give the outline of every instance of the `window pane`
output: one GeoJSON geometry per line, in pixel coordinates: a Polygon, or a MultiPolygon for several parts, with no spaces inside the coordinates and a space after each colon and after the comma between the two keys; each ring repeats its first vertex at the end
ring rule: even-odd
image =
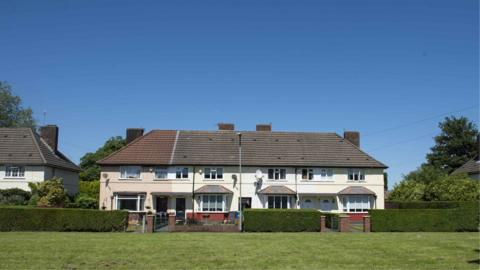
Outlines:
{"type": "Polygon", "coordinates": [[[307,174],[308,170],[306,169],[302,169],[302,178],[303,180],[307,180],[307,176],[308,178],[307,174]]]}
{"type": "Polygon", "coordinates": [[[268,208],[274,208],[274,198],[273,196],[269,196],[268,199],[268,208]]]}
{"type": "Polygon", "coordinates": [[[289,197],[285,196],[280,197],[282,198],[282,207],[280,208],[288,208],[288,204],[287,200],[288,202],[288,198],[289,197]]]}
{"type": "Polygon", "coordinates": [[[314,169],[310,169],[309,172],[309,180],[313,180],[314,175],[313,170],[314,169]]]}
{"type": "Polygon", "coordinates": [[[210,179],[210,175],[211,173],[210,168],[205,168],[205,172],[204,177],[206,179],[210,179]]]}
{"type": "Polygon", "coordinates": [[[118,201],[118,209],[120,210],[124,210],[137,211],[137,201],[136,196],[135,198],[129,199],[123,199],[119,198],[118,201]]]}
{"type": "Polygon", "coordinates": [[[223,179],[223,168],[218,168],[217,171],[217,178],[219,179],[223,179]]]}
{"type": "Polygon", "coordinates": [[[274,179],[274,170],[272,169],[268,169],[268,179],[274,179]]]}
{"type": "Polygon", "coordinates": [[[181,169],[178,169],[177,167],[176,172],[176,178],[179,179],[181,178],[181,169]]]}
{"type": "Polygon", "coordinates": [[[275,203],[274,208],[281,208],[281,198],[282,197],[278,196],[273,197],[275,198],[275,203]]]}
{"type": "Polygon", "coordinates": [[[211,195],[210,197],[209,195],[209,211],[215,211],[216,207],[215,204],[216,206],[216,202],[215,195],[211,195]]]}
{"type": "Polygon", "coordinates": [[[221,195],[217,195],[216,211],[222,211],[223,209],[222,210],[223,206],[222,208],[223,196],[221,195]]]}
{"type": "Polygon", "coordinates": [[[203,195],[202,198],[202,211],[208,211],[208,197],[207,195],[203,195]]]}
{"type": "Polygon", "coordinates": [[[188,178],[188,168],[183,168],[182,173],[182,178],[188,178]]]}
{"type": "Polygon", "coordinates": [[[286,169],[280,169],[280,179],[286,179],[286,169]]]}
{"type": "Polygon", "coordinates": [[[280,179],[280,174],[279,169],[275,169],[274,172],[274,179],[276,180],[280,179]]]}

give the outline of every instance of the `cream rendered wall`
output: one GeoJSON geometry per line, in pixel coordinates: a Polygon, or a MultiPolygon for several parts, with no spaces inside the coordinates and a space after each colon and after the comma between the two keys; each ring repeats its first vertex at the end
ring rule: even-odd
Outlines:
{"type": "Polygon", "coordinates": [[[30,182],[40,182],[44,181],[44,176],[45,166],[25,166],[25,174],[23,178],[9,178],[5,176],[5,170],[6,170],[5,166],[0,166],[0,189],[19,188],[27,191],[31,191],[27,184],[30,182]]]}
{"type": "MultiPolygon", "coordinates": [[[[191,199],[192,189],[196,190],[205,185],[221,185],[233,192],[233,196],[227,196],[227,203],[230,211],[237,211],[240,192],[237,166],[184,166],[189,168],[189,178],[185,180],[175,179],[175,168],[180,166],[173,166],[168,168],[168,180],[154,180],[154,166],[143,166],[140,179],[120,179],[120,166],[104,166],[102,170],[102,174],[100,186],[100,207],[112,209],[112,198],[114,193],[128,192],[135,193],[146,192],[146,198],[145,205],[155,209],[155,195],[172,194],[169,203],[169,210],[175,209],[175,197],[185,197],[187,212],[192,211],[192,203],[191,199]],[[204,178],[205,167],[216,168],[221,167],[224,171],[222,180],[212,180],[204,178]],[[195,183],[193,187],[193,177],[195,177],[195,183]],[[102,177],[106,173],[108,178],[102,177]],[[195,167],[195,176],[192,172],[195,167]]],[[[301,170],[290,167],[277,167],[286,169],[286,180],[268,180],[268,167],[243,167],[242,178],[242,196],[252,198],[252,208],[266,208],[266,196],[258,195],[258,191],[272,185],[283,185],[301,194],[308,194],[315,193],[315,196],[309,195],[314,205],[318,210],[320,202],[323,198],[335,198],[336,204],[332,211],[341,213],[342,205],[336,193],[349,186],[363,186],[377,193],[376,202],[376,208],[384,209],[383,169],[365,169],[365,181],[359,182],[348,181],[348,168],[335,168],[333,180],[328,182],[314,181],[301,181],[301,170]],[[257,180],[255,175],[258,168],[262,171],[264,176],[260,185],[256,185],[257,180]],[[323,194],[333,194],[328,197],[323,194]]],[[[299,208],[301,201],[291,199],[291,208],[299,208]]],[[[194,204],[196,212],[199,207],[199,197],[196,193],[194,204]]],[[[305,199],[308,195],[300,195],[298,199],[305,199]]]]}

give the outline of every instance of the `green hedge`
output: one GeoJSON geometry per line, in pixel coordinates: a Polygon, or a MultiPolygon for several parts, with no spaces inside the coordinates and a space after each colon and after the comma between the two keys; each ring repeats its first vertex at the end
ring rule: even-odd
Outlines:
{"type": "Polygon", "coordinates": [[[97,232],[124,231],[127,223],[128,212],[124,211],[108,211],[77,209],[49,208],[21,207],[0,207],[0,231],[86,231],[97,232]]]}
{"type": "Polygon", "coordinates": [[[457,208],[437,209],[397,209],[375,210],[370,210],[372,231],[377,232],[415,232],[419,231],[430,232],[444,232],[467,231],[478,231],[480,218],[478,202],[462,202],[457,208]]]}
{"type": "Polygon", "coordinates": [[[246,209],[244,212],[244,230],[248,232],[301,232],[303,231],[312,232],[320,230],[320,216],[323,214],[313,209],[246,209]]]}
{"type": "Polygon", "coordinates": [[[407,202],[401,201],[386,201],[385,204],[385,208],[388,209],[438,209],[457,208],[464,204],[468,204],[468,202],[448,201],[411,201],[407,202]]]}

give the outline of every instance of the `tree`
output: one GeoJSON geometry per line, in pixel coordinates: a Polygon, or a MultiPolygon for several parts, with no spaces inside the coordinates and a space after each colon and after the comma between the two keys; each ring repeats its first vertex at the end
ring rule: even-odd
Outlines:
{"type": "Polygon", "coordinates": [[[384,172],[383,174],[384,178],[384,190],[387,191],[388,191],[388,173],[384,172]]]}
{"type": "Polygon", "coordinates": [[[40,207],[64,207],[68,201],[68,197],[67,193],[64,188],[62,179],[57,177],[37,183],[29,183],[29,186],[32,192],[31,203],[36,205],[40,207]]]}
{"type": "Polygon", "coordinates": [[[476,125],[465,117],[455,118],[457,117],[446,117],[444,121],[439,123],[441,133],[435,137],[435,144],[431,149],[431,153],[427,154],[427,164],[439,169],[443,170],[447,173],[450,173],[461,166],[476,155],[476,137],[478,133],[476,125]]]}
{"type": "Polygon", "coordinates": [[[427,187],[425,183],[418,182],[411,180],[403,180],[403,181],[395,185],[393,190],[389,195],[388,199],[394,201],[420,201],[425,199],[425,191],[427,187]]]}
{"type": "Polygon", "coordinates": [[[440,179],[447,175],[443,171],[432,166],[424,164],[418,168],[414,171],[411,172],[404,176],[404,180],[418,182],[416,183],[421,183],[428,184],[435,181],[440,179]]]}
{"type": "Polygon", "coordinates": [[[8,83],[0,81],[0,127],[35,127],[36,123],[33,117],[33,111],[29,108],[23,108],[21,98],[12,94],[11,86],[8,83]]]}
{"type": "Polygon", "coordinates": [[[114,152],[117,151],[125,145],[125,140],[119,136],[115,136],[117,137],[112,137],[106,141],[104,145],[97,150],[96,152],[92,153],[90,152],[85,154],[80,160],[80,167],[82,171],[79,175],[80,181],[98,181],[100,178],[100,167],[96,163],[97,161],[102,159],[114,152]]]}
{"type": "Polygon", "coordinates": [[[480,198],[480,182],[475,180],[470,179],[467,174],[456,174],[442,177],[440,180],[431,183],[426,191],[425,198],[429,201],[478,201],[480,198]]]}

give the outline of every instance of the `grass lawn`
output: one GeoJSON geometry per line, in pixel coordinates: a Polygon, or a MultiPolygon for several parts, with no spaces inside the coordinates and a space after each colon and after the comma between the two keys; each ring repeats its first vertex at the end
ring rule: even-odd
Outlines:
{"type": "Polygon", "coordinates": [[[191,269],[197,268],[276,269],[294,268],[301,269],[479,269],[479,244],[480,238],[478,233],[372,233],[368,234],[310,233],[163,233],[152,234],[114,233],[63,233],[41,232],[9,232],[0,234],[0,269],[48,268],[75,269],[132,269],[136,268],[191,269]]]}

